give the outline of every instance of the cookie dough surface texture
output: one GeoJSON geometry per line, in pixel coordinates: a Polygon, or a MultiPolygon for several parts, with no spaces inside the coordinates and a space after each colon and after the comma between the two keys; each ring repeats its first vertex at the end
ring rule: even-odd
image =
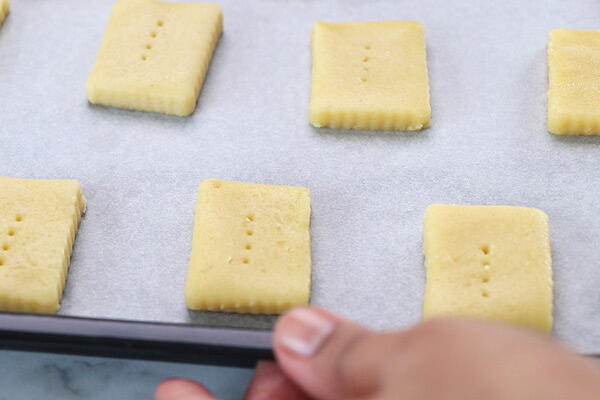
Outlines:
{"type": "Polygon", "coordinates": [[[294,306],[306,305],[309,300],[311,272],[310,239],[310,194],[308,189],[301,187],[256,184],[210,179],[199,185],[195,216],[192,250],[185,288],[185,297],[188,308],[195,310],[221,311],[247,313],[280,313],[294,306]]]}
{"type": "Polygon", "coordinates": [[[0,25],[1,25],[8,14],[10,9],[9,0],[0,0],[0,25]]]}
{"type": "Polygon", "coordinates": [[[600,135],[600,31],[582,31],[563,29],[555,29],[550,32],[547,45],[548,56],[549,80],[547,120],[548,130],[552,133],[560,135],[600,135]]]}
{"type": "Polygon", "coordinates": [[[222,14],[218,5],[209,3],[175,3],[152,0],[119,0],[114,7],[110,16],[97,58],[86,85],[88,99],[91,103],[130,109],[186,116],[193,112],[216,44],[222,32],[222,14]]]}
{"type": "Polygon", "coordinates": [[[82,195],[79,183],[73,180],[41,180],[0,177],[0,309],[6,311],[16,311],[42,313],[54,313],[58,310],[69,266],[72,248],[82,213],[85,208],[85,200],[82,195]]]}
{"type": "Polygon", "coordinates": [[[385,21],[379,22],[328,23],[317,21],[312,32],[312,53],[313,59],[310,110],[310,123],[317,127],[372,130],[419,130],[429,125],[431,115],[424,29],[421,23],[410,21],[385,21]]]}
{"type": "Polygon", "coordinates": [[[424,221],[424,246],[426,273],[426,285],[423,312],[424,318],[446,315],[468,316],[532,327],[549,332],[552,326],[553,292],[552,267],[547,214],[539,210],[525,207],[489,206],[430,205],[426,211],[424,221]]]}

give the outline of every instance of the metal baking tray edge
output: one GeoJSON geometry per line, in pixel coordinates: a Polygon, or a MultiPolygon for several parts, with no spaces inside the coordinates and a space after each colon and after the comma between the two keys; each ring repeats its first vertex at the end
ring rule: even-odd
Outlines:
{"type": "Polygon", "coordinates": [[[184,324],[130,321],[63,316],[8,313],[0,313],[0,349],[120,358],[178,362],[224,366],[245,367],[253,367],[258,360],[273,358],[271,347],[271,332],[267,330],[249,330],[230,328],[218,328],[184,324]]]}
{"type": "MultiPolygon", "coordinates": [[[[250,330],[239,328],[221,328],[201,326],[189,324],[147,322],[51,315],[23,314],[0,312],[0,350],[12,350],[129,359],[160,361],[247,368],[253,368],[259,360],[274,360],[271,344],[272,331],[268,330],[250,330]]],[[[600,354],[583,354],[583,356],[600,360],[600,354]]]]}

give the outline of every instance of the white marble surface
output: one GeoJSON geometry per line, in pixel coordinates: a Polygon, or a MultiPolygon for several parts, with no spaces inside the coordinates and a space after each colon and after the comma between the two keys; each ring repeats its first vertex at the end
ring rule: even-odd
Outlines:
{"type": "Polygon", "coordinates": [[[131,400],[138,399],[151,400],[156,386],[162,379],[175,376],[194,379],[202,382],[220,399],[241,399],[252,374],[252,370],[171,363],[111,359],[88,357],[6,351],[0,351],[0,400],[59,399],[63,400],[78,399],[124,399],[131,400]]]}

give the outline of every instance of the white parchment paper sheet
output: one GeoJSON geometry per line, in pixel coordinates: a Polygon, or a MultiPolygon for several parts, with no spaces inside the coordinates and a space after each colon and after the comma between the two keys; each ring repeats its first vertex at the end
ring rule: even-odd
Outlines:
{"type": "Polygon", "coordinates": [[[306,186],[312,190],[313,302],[377,328],[406,326],[420,319],[424,280],[421,233],[423,212],[430,203],[500,204],[532,206],[545,210],[550,218],[555,278],[555,335],[584,352],[600,352],[600,138],[556,137],[547,133],[545,123],[547,81],[545,47],[550,28],[600,29],[600,5],[596,0],[500,1],[467,0],[459,1],[414,0],[410,1],[218,0],[224,12],[225,32],[218,45],[194,116],[181,118],[92,106],[85,99],[85,81],[93,64],[113,1],[98,0],[13,0],[11,13],[0,30],[0,174],[21,177],[79,179],[89,202],[78,236],[60,314],[68,315],[260,328],[271,326],[272,317],[187,312],[182,293],[190,250],[196,187],[204,178],[213,177],[245,181],[306,186]],[[308,123],[311,60],[310,33],[314,20],[337,21],[415,19],[426,26],[433,115],[431,128],[419,133],[354,132],[311,129],[308,123]]]}

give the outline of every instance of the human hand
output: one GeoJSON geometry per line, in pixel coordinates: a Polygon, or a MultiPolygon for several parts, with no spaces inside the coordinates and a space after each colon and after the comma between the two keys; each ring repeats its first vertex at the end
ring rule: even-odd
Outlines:
{"type": "MultiPolygon", "coordinates": [[[[590,361],[574,354],[548,339],[531,332],[510,327],[457,318],[438,319],[422,323],[408,330],[388,333],[377,333],[326,311],[311,307],[294,309],[281,317],[274,330],[273,345],[277,363],[260,363],[245,396],[246,400],[269,399],[285,399],[296,400],[312,398],[327,400],[346,399],[414,400],[418,399],[451,400],[481,399],[492,400],[567,399],[590,400],[600,398],[600,369],[590,361]]],[[[156,390],[156,400],[201,400],[213,398],[204,387],[192,381],[173,379],[163,382],[156,390]]]]}

